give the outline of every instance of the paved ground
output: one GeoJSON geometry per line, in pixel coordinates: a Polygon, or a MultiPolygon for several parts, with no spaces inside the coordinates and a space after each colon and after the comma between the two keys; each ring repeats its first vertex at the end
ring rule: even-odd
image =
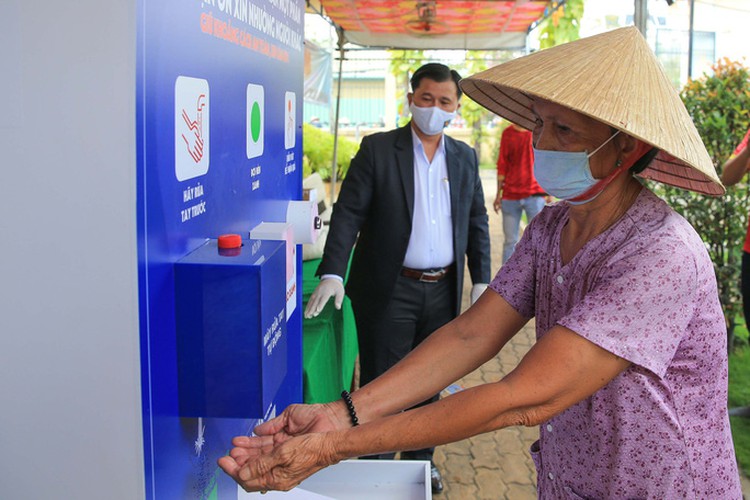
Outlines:
{"type": "MultiPolygon", "coordinates": [[[[434,459],[443,474],[445,486],[443,493],[434,497],[451,500],[498,499],[523,500],[536,498],[536,473],[528,451],[529,446],[538,438],[538,428],[513,427],[437,448],[434,459]]],[[[522,357],[530,348],[534,339],[534,324],[532,320],[497,357],[458,382],[463,388],[497,380],[514,368],[522,357]]],[[[493,269],[498,269],[501,263],[502,239],[501,217],[493,212],[492,205],[496,191],[495,171],[483,170],[482,177],[488,211],[490,215],[490,227],[493,269]]],[[[750,481],[741,476],[744,498],[750,499],[750,481]]],[[[468,300],[471,283],[468,279],[464,291],[464,308],[468,307],[468,300]]]]}

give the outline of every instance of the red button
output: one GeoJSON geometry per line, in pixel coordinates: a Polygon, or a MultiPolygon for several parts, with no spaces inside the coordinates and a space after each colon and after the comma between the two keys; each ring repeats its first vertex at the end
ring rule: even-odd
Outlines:
{"type": "Polygon", "coordinates": [[[237,234],[226,234],[218,236],[218,248],[223,249],[227,249],[240,248],[242,245],[241,235],[237,234]]]}

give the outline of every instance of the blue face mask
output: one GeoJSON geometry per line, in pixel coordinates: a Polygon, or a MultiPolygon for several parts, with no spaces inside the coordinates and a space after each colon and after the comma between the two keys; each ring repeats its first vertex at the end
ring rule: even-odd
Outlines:
{"type": "Polygon", "coordinates": [[[436,106],[430,107],[420,107],[413,103],[410,106],[412,118],[420,130],[425,134],[430,136],[440,134],[444,129],[457,114],[454,112],[447,112],[436,106]]]}
{"type": "Polygon", "coordinates": [[[601,181],[596,179],[592,175],[589,163],[589,159],[616,136],[620,132],[619,130],[591,153],[542,150],[533,149],[534,157],[534,175],[539,185],[550,195],[576,205],[589,202],[596,198],[603,190],[606,185],[600,190],[587,199],[571,201],[585,193],[601,181]]]}

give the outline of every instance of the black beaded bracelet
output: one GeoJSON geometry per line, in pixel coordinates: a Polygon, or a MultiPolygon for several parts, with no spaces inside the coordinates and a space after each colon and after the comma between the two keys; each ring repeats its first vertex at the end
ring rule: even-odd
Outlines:
{"type": "Polygon", "coordinates": [[[341,394],[341,395],[348,409],[351,419],[353,426],[358,426],[359,424],[355,409],[352,401],[350,393],[344,389],[341,394]]]}

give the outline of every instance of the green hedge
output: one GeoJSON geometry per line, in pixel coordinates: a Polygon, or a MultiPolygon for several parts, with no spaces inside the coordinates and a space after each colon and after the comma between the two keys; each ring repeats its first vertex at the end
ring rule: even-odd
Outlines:
{"type": "MultiPolygon", "coordinates": [[[[719,290],[719,296],[727,322],[728,347],[731,352],[734,345],[735,318],[742,312],[742,302],[740,286],[741,255],[748,222],[748,200],[750,188],[745,181],[727,189],[725,196],[713,197],[657,184],[655,189],[674,209],[688,220],[702,238],[714,265],[719,290]]],[[[717,171],[721,175],[724,162],[730,157],[750,125],[750,71],[739,63],[723,59],[712,66],[712,73],[688,82],[681,92],[681,97],[703,141],[717,171]]]]}
{"type": "MultiPolygon", "coordinates": [[[[325,180],[331,180],[331,168],[333,153],[334,136],[326,131],[308,124],[304,124],[303,129],[303,175],[306,177],[316,172],[325,180]]],[[[359,145],[349,139],[339,136],[337,154],[337,180],[342,180],[346,175],[351,160],[358,150],[359,145]]]]}

